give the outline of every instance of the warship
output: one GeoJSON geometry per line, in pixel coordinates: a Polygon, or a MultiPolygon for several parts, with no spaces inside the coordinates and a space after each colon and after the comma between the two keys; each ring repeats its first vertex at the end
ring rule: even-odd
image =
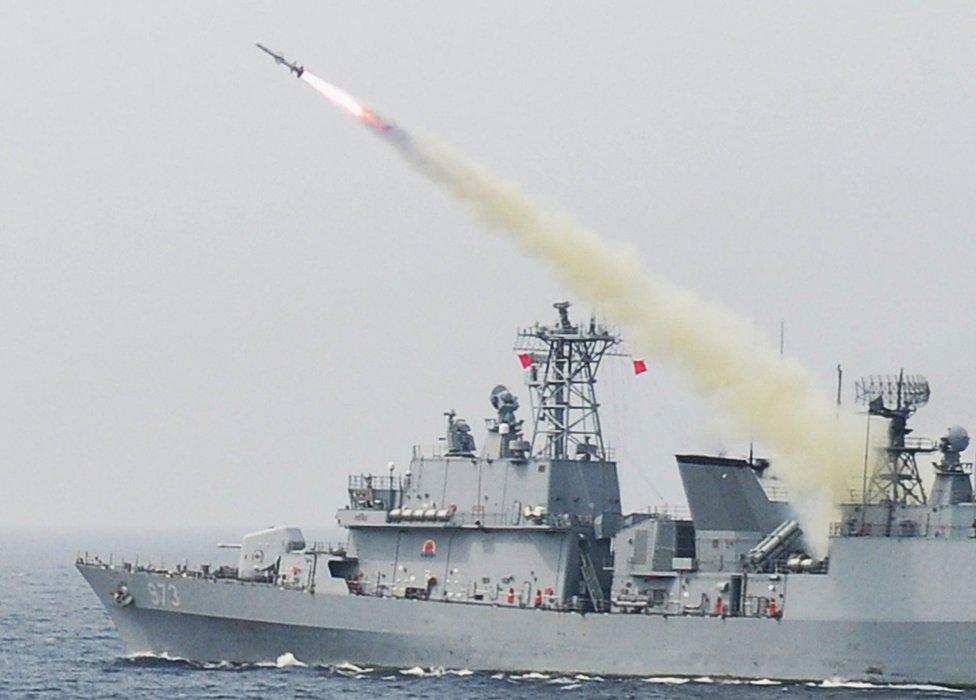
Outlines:
{"type": "Polygon", "coordinates": [[[444,438],[434,450],[414,449],[408,469],[348,476],[348,503],[336,515],[348,538],[340,546],[309,542],[298,527],[274,527],[247,534],[238,546],[238,566],[160,567],[81,556],[76,566],[103,604],[129,652],[163,655],[201,662],[264,663],[288,654],[305,663],[616,675],[659,675],[976,685],[976,604],[968,593],[976,577],[976,514],[965,430],[954,425],[940,441],[913,437],[907,419],[929,399],[929,385],[921,376],[869,376],[856,384],[867,413],[887,421],[887,438],[830,528],[827,556],[813,557],[792,508],[764,460],[681,453],[676,459],[688,506],[686,514],[665,508],[624,514],[614,455],[604,442],[596,393],[597,374],[603,358],[624,354],[619,333],[593,319],[574,324],[566,302],[559,302],[555,322],[520,329],[515,344],[530,398],[529,425],[517,417],[520,401],[503,385],[489,392],[492,409],[480,451],[468,422],[449,410],[444,438]],[[934,482],[926,495],[918,459],[933,454],[934,482]]]}

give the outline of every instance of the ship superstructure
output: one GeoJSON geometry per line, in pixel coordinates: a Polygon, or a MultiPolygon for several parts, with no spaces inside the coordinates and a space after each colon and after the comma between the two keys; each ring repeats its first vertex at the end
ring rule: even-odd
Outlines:
{"type": "Polygon", "coordinates": [[[488,394],[492,410],[480,449],[468,421],[448,410],[444,438],[435,450],[415,449],[407,469],[350,475],[347,504],[336,515],[349,536],[342,546],[309,544],[297,528],[273,528],[244,536],[237,567],[166,570],[82,559],[77,565],[106,606],[130,651],[162,653],[202,661],[256,662],[291,653],[305,662],[632,674],[657,674],[818,679],[833,677],[976,684],[967,651],[976,643],[976,608],[966,593],[976,569],[976,516],[965,430],[954,426],[939,443],[908,438],[907,419],[929,394],[921,378],[868,379],[858,385],[871,414],[890,421],[889,438],[858,494],[841,507],[842,519],[832,527],[828,558],[812,557],[791,505],[770,485],[768,461],[690,454],[676,456],[691,517],[670,511],[623,513],[615,461],[602,433],[597,395],[597,374],[602,358],[620,353],[620,336],[601,322],[573,322],[568,303],[559,302],[555,322],[519,330],[515,346],[524,368],[531,408],[521,410],[516,394],[500,384],[488,394]],[[916,455],[941,451],[930,496],[925,497],[916,455]]]}

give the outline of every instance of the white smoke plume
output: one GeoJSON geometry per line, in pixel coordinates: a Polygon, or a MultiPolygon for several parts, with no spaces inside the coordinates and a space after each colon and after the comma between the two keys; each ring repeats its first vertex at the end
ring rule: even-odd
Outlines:
{"type": "Polygon", "coordinates": [[[561,211],[538,206],[513,185],[436,145],[407,137],[401,132],[389,139],[410,164],[466,206],[480,222],[507,235],[525,253],[547,264],[567,290],[590,303],[624,329],[629,344],[641,353],[678,367],[698,393],[717,401],[741,436],[753,436],[775,453],[775,471],[786,483],[809,540],[822,552],[834,503],[844,497],[861,464],[863,448],[859,428],[850,415],[837,415],[835,407],[798,362],[781,357],[769,344],[757,346],[752,323],[730,310],[704,300],[664,278],[639,269],[633,251],[608,242],[561,211]]]}

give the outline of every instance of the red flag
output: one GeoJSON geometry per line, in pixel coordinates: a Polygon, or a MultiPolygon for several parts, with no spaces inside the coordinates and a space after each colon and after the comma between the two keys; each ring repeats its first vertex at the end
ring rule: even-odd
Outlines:
{"type": "Polygon", "coordinates": [[[531,354],[526,353],[522,353],[517,356],[520,362],[523,369],[527,369],[534,364],[534,362],[531,354]]]}
{"type": "Polygon", "coordinates": [[[633,359],[633,366],[635,375],[639,375],[647,371],[646,361],[642,359],[633,359]]]}

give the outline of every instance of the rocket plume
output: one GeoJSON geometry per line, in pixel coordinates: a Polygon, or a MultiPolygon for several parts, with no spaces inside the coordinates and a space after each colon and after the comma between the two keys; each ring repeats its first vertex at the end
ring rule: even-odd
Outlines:
{"type": "Polygon", "coordinates": [[[632,250],[607,242],[562,211],[538,206],[515,187],[484,169],[432,143],[415,138],[381,117],[344,91],[306,72],[300,78],[393,145],[409,164],[460,202],[481,222],[506,234],[523,252],[547,263],[567,289],[589,302],[624,329],[631,345],[645,355],[669,362],[681,369],[697,392],[717,402],[740,435],[755,437],[774,452],[777,472],[790,488],[791,503],[801,518],[809,542],[823,552],[830,517],[861,463],[863,447],[858,426],[851,415],[836,415],[835,408],[799,363],[781,357],[770,345],[757,346],[750,321],[663,278],[640,270],[632,250]]]}

